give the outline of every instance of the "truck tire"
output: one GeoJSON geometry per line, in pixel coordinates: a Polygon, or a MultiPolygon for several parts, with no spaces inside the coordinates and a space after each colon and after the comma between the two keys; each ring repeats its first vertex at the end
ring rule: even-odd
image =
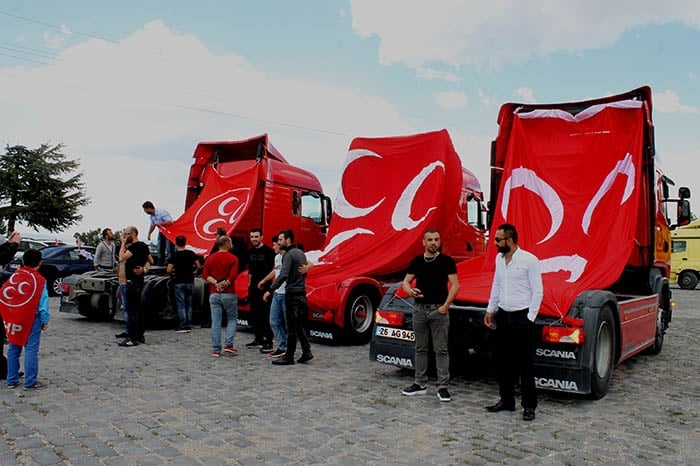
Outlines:
{"type": "Polygon", "coordinates": [[[695,289],[698,283],[698,276],[692,271],[686,270],[681,273],[678,278],[678,283],[681,288],[689,290],[695,289]]]}
{"type": "Polygon", "coordinates": [[[375,289],[365,286],[357,289],[352,292],[347,302],[345,312],[345,337],[350,343],[361,344],[368,342],[370,338],[373,327],[374,312],[379,302],[380,298],[375,289]]]}
{"type": "Polygon", "coordinates": [[[142,292],[141,299],[142,312],[144,312],[144,319],[145,327],[149,329],[165,329],[174,327],[178,317],[177,310],[172,302],[169,284],[170,280],[167,276],[159,276],[145,282],[142,292]]]}
{"type": "Polygon", "coordinates": [[[601,307],[596,324],[594,338],[595,338],[591,372],[591,396],[595,399],[599,399],[606,395],[609,389],[614,365],[616,341],[615,323],[613,319],[612,311],[609,304],[606,304],[601,307]]]}
{"type": "Polygon", "coordinates": [[[663,347],[665,333],[670,317],[668,314],[670,311],[670,290],[666,283],[659,294],[659,308],[657,315],[655,337],[653,345],[644,350],[643,354],[655,355],[659,354],[663,347]]]}

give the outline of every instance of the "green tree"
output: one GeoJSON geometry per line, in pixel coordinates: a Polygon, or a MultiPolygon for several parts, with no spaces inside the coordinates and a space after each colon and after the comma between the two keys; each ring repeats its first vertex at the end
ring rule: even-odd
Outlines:
{"type": "Polygon", "coordinates": [[[79,240],[81,241],[83,245],[90,246],[97,246],[102,239],[101,235],[102,231],[102,228],[97,228],[97,229],[86,231],[88,232],[76,232],[73,236],[76,241],[79,240]]]}
{"type": "Polygon", "coordinates": [[[7,224],[7,231],[15,230],[15,223],[19,221],[34,229],[43,228],[52,232],[60,232],[81,220],[80,208],[88,204],[89,200],[84,193],[83,173],[77,171],[80,165],[78,161],[68,159],[62,152],[64,144],[53,145],[43,144],[34,150],[21,145],[7,146],[5,155],[0,156],[0,219],[7,224]]]}

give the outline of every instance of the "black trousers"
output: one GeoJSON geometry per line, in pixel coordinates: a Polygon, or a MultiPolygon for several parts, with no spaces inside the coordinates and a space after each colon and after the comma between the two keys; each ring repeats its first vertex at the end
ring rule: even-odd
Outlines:
{"type": "Polygon", "coordinates": [[[285,359],[293,362],[298,340],[302,349],[303,354],[310,354],[310,345],[305,327],[308,313],[308,307],[305,294],[298,293],[289,293],[288,290],[285,294],[287,335],[288,341],[285,355],[285,359]]]}
{"type": "Polygon", "coordinates": [[[262,298],[265,290],[261,290],[256,287],[249,288],[248,300],[250,308],[250,318],[256,340],[262,344],[267,345],[272,345],[273,335],[270,325],[270,317],[271,297],[266,303],[262,298]]]}
{"type": "Polygon", "coordinates": [[[533,349],[535,325],[527,317],[528,309],[512,312],[499,309],[495,316],[496,327],[495,334],[495,347],[494,351],[496,362],[500,397],[503,402],[511,405],[515,404],[514,389],[519,376],[521,381],[521,404],[523,408],[536,408],[537,402],[533,364],[533,349]]]}
{"type": "Polygon", "coordinates": [[[127,319],[128,334],[130,339],[137,342],[144,337],[144,315],[141,304],[141,298],[143,286],[143,282],[137,281],[130,281],[127,285],[126,294],[127,298],[126,303],[128,311],[127,319]]]}

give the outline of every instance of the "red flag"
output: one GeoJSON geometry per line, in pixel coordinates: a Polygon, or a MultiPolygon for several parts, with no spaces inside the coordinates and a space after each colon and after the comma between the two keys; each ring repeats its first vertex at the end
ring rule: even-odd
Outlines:
{"type": "Polygon", "coordinates": [[[8,341],[13,345],[25,346],[30,333],[45,284],[45,280],[36,269],[23,267],[13,274],[3,285],[0,289],[0,312],[2,316],[8,341]]]}
{"type": "MultiPolygon", "coordinates": [[[[594,107],[574,117],[563,111],[538,110],[514,116],[506,160],[491,232],[492,239],[499,224],[510,223],[517,227],[520,247],[538,256],[542,267],[544,291],[541,313],[552,316],[565,315],[578,294],[586,289],[604,289],[616,281],[634,250],[642,172],[643,110],[638,100],[594,107]]],[[[457,297],[460,301],[483,303],[488,301],[497,251],[492,241],[484,257],[466,261],[458,265],[458,275],[461,287],[457,297]]]]}

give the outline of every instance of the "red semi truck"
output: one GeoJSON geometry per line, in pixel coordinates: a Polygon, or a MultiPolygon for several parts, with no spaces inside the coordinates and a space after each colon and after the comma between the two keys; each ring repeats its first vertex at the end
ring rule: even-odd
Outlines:
{"type": "MultiPolygon", "coordinates": [[[[500,223],[513,223],[519,231],[519,245],[540,258],[545,294],[536,324],[538,330],[535,345],[536,385],[540,388],[601,397],[608,392],[614,366],[640,352],[655,354],[660,351],[672,314],[669,283],[670,257],[670,222],[667,204],[676,203],[678,225],[689,222],[689,190],[681,187],[678,199],[669,199],[669,180],[656,168],[651,88],[644,87],[619,95],[589,101],[555,104],[503,104],[498,117],[499,130],[491,151],[490,227],[492,235],[500,223]]],[[[497,251],[495,245],[490,243],[484,256],[458,264],[460,291],[450,310],[450,353],[453,371],[463,370],[471,354],[489,355],[491,331],[483,325],[497,251]]],[[[370,360],[409,368],[413,368],[412,302],[397,285],[385,295],[375,315],[376,329],[370,347],[370,360]]]]}
{"type": "MultiPolygon", "coordinates": [[[[331,200],[324,194],[318,178],[308,171],[290,164],[268,140],[267,134],[240,141],[201,142],[195,149],[188,179],[184,214],[162,232],[173,242],[178,234],[187,236],[189,246],[198,254],[207,255],[214,245],[216,229],[225,228],[243,259],[247,254],[249,231],[253,228],[262,227],[267,242],[269,236],[285,228],[293,228],[299,242],[310,248],[321,248],[325,242],[331,211],[331,200]]],[[[91,317],[114,318],[120,307],[116,291],[117,281],[115,274],[103,272],[90,272],[83,275],[70,277],[66,280],[60,310],[64,312],[75,312],[91,317]]],[[[171,327],[175,325],[177,314],[169,279],[163,267],[153,267],[146,277],[142,298],[148,327],[171,327]]],[[[193,308],[196,312],[208,312],[206,285],[199,276],[195,281],[193,308]]],[[[241,296],[243,310],[247,293],[247,274],[242,274],[236,286],[241,296]]]]}
{"type": "MultiPolygon", "coordinates": [[[[485,229],[482,217],[482,193],[477,177],[463,167],[446,130],[422,134],[381,138],[356,138],[351,143],[334,212],[316,177],[307,171],[289,164],[264,135],[242,141],[206,142],[198,144],[188,178],[185,212],[171,225],[161,230],[171,241],[181,234],[187,237],[189,246],[197,253],[207,255],[213,246],[216,229],[225,228],[244,262],[251,228],[262,228],[265,241],[283,229],[291,229],[316,265],[309,274],[307,282],[310,336],[333,341],[367,341],[371,335],[374,311],[390,283],[399,278],[413,256],[420,252],[420,239],[425,229],[434,228],[442,232],[444,250],[459,261],[485,252],[485,229]]],[[[64,297],[61,311],[113,317],[119,307],[114,274],[89,273],[67,281],[68,295],[64,297]]],[[[177,314],[171,296],[168,276],[155,267],[146,279],[143,297],[149,325],[153,327],[173,326],[177,314]]],[[[250,310],[246,299],[248,276],[245,270],[235,284],[239,300],[239,325],[248,326],[250,310]]],[[[206,311],[206,287],[198,277],[195,288],[195,311],[206,311]]]]}
{"type": "Polygon", "coordinates": [[[311,336],[328,341],[365,342],[371,337],[374,311],[390,284],[401,278],[411,259],[422,251],[421,238],[427,229],[434,228],[441,232],[444,251],[459,261],[483,254],[485,250],[485,226],[482,218],[483,204],[480,184],[472,172],[463,167],[446,130],[413,135],[377,138],[356,138],[351,142],[345,164],[326,243],[321,250],[306,253],[316,264],[307,277],[308,324],[311,336]]]}

